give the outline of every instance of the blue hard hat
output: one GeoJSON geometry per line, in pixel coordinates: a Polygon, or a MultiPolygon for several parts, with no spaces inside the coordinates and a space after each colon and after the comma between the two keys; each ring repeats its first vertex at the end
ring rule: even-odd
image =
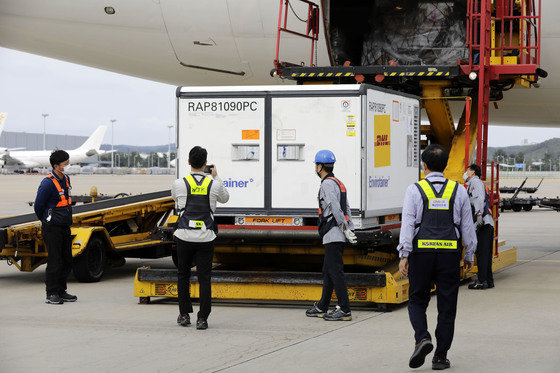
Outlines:
{"type": "Polygon", "coordinates": [[[337,161],[333,152],[329,150],[321,150],[316,153],[315,159],[315,163],[328,164],[333,164],[337,161]]]}

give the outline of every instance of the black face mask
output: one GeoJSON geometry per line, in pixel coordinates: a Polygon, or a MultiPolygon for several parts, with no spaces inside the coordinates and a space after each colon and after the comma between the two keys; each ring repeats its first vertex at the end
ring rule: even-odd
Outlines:
{"type": "Polygon", "coordinates": [[[320,172],[322,171],[323,167],[323,165],[320,165],[321,169],[322,170],[316,171],[317,176],[320,178],[321,178],[320,172]]]}

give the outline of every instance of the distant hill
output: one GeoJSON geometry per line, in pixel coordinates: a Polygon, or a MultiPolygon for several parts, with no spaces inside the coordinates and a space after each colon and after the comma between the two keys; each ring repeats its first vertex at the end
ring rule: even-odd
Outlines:
{"type": "Polygon", "coordinates": [[[521,145],[512,146],[504,147],[488,147],[488,158],[492,160],[494,152],[501,148],[504,151],[509,155],[516,154],[520,152],[524,153],[526,159],[537,160],[543,158],[545,153],[550,153],[554,159],[558,159],[560,156],[560,138],[552,138],[541,143],[530,145],[521,146],[521,145]]]}

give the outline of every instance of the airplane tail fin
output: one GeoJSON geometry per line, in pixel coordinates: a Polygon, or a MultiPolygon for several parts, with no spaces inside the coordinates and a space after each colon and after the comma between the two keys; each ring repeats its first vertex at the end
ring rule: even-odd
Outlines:
{"type": "Polygon", "coordinates": [[[92,155],[97,154],[100,150],[101,145],[107,129],[107,126],[101,124],[94,132],[77,150],[83,151],[87,153],[93,153],[92,155]]]}
{"type": "Polygon", "coordinates": [[[7,114],[5,113],[0,113],[0,136],[3,130],[4,124],[7,114]]]}

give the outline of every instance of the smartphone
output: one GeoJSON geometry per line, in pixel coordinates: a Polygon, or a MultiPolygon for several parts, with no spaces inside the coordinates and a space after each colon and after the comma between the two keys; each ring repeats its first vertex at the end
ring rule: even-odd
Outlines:
{"type": "Polygon", "coordinates": [[[206,167],[205,165],[204,172],[204,173],[209,174],[213,173],[212,172],[212,170],[214,166],[212,165],[207,165],[206,167]]]}

